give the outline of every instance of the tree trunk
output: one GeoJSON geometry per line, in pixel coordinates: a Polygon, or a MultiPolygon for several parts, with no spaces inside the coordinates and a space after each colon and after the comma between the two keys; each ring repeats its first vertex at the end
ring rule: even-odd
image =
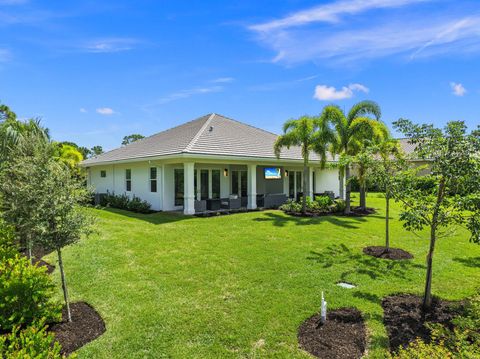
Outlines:
{"type": "Polygon", "coordinates": [[[360,184],[359,193],[360,191],[360,205],[359,203],[360,209],[365,210],[366,208],[366,188],[365,184],[360,184]]]}
{"type": "Polygon", "coordinates": [[[386,201],[386,212],[385,223],[386,227],[385,238],[385,251],[388,253],[390,251],[390,247],[389,228],[389,218],[390,208],[389,210],[390,195],[388,190],[387,189],[385,193],[386,201]]]}
{"type": "Polygon", "coordinates": [[[308,172],[308,159],[306,160],[304,160],[303,179],[303,188],[302,193],[303,191],[302,202],[302,213],[305,214],[306,212],[306,204],[307,184],[307,177],[309,173],[308,172]]]}
{"type": "Polygon", "coordinates": [[[350,166],[347,164],[345,167],[345,176],[346,184],[345,203],[346,205],[345,210],[345,214],[350,214],[351,212],[351,198],[350,200],[351,194],[351,184],[349,180],[350,178],[350,166]]]}
{"type": "Polygon", "coordinates": [[[29,260],[32,265],[33,263],[33,259],[32,248],[33,246],[32,242],[28,236],[27,238],[27,255],[29,260]]]}
{"type": "Polygon", "coordinates": [[[345,173],[344,168],[345,167],[341,166],[339,168],[339,196],[341,199],[345,199],[344,186],[344,177],[345,173]]]}
{"type": "Polygon", "coordinates": [[[61,275],[62,287],[65,302],[67,313],[68,322],[72,321],[70,308],[69,301],[68,293],[65,275],[63,265],[61,250],[60,248],[57,248],[57,252],[60,270],[61,275]]]}
{"type": "Polygon", "coordinates": [[[430,243],[429,252],[427,256],[427,269],[425,289],[424,297],[423,302],[423,308],[426,312],[431,309],[432,301],[431,286],[432,278],[433,256],[435,247],[436,239],[436,229],[437,229],[439,209],[443,201],[444,195],[445,184],[445,180],[442,178],[440,181],[437,194],[437,200],[434,212],[432,218],[430,236],[430,243]]]}

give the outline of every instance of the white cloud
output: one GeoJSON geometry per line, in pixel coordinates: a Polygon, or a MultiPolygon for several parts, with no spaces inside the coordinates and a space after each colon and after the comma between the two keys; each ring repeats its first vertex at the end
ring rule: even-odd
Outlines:
{"type": "Polygon", "coordinates": [[[112,108],[107,107],[103,107],[101,108],[97,108],[96,111],[98,114],[105,115],[107,116],[112,115],[116,113],[112,108]]]}
{"type": "Polygon", "coordinates": [[[80,112],[83,113],[87,113],[87,110],[84,108],[80,108],[80,112]]]}
{"type": "Polygon", "coordinates": [[[172,93],[161,98],[156,101],[156,104],[165,104],[174,101],[191,97],[191,96],[211,93],[223,91],[221,90],[225,89],[221,86],[213,86],[209,87],[199,87],[180,91],[172,93]]]}
{"type": "Polygon", "coordinates": [[[469,53],[480,53],[480,15],[468,13],[464,10],[449,11],[448,7],[437,7],[434,14],[429,7],[420,8],[413,12],[401,11],[393,8],[422,2],[422,0],[387,1],[365,0],[341,0],[297,13],[280,19],[250,27],[257,35],[257,40],[276,53],[271,61],[290,64],[312,61],[318,63],[326,62],[340,64],[389,56],[395,56],[410,61],[418,58],[451,54],[457,56],[469,53]],[[372,10],[383,8],[382,16],[371,14],[372,10]],[[356,14],[342,22],[342,16],[356,14]],[[359,13],[370,11],[364,15],[359,13]]]}
{"type": "Polygon", "coordinates": [[[329,23],[336,22],[340,20],[341,15],[352,15],[374,9],[400,7],[416,3],[430,1],[428,0],[342,0],[318,6],[292,14],[283,18],[251,26],[250,29],[261,32],[265,32],[284,29],[289,27],[305,25],[310,23],[321,22],[325,22],[329,23]]]}
{"type": "Polygon", "coordinates": [[[451,82],[450,85],[452,90],[452,94],[453,94],[456,96],[464,96],[467,92],[467,91],[464,86],[460,83],[451,82]]]}
{"type": "Polygon", "coordinates": [[[361,84],[354,83],[347,86],[342,87],[342,89],[338,90],[334,87],[325,85],[318,85],[315,87],[314,98],[323,101],[329,101],[346,99],[350,98],[354,96],[354,92],[358,91],[368,93],[369,89],[365,86],[361,84]]]}
{"type": "Polygon", "coordinates": [[[139,40],[131,38],[105,38],[88,42],[82,45],[82,49],[88,52],[95,53],[110,53],[126,51],[131,50],[139,43],[139,40]]]}
{"type": "Polygon", "coordinates": [[[234,81],[235,79],[232,77],[220,77],[222,78],[217,78],[211,81],[213,83],[230,83],[234,81]]]}

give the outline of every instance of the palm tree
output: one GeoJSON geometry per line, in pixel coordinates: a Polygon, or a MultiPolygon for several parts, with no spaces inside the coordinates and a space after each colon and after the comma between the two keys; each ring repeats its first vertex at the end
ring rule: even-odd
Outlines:
{"type": "Polygon", "coordinates": [[[317,131],[317,121],[309,116],[303,116],[298,119],[292,119],[285,122],[283,129],[284,134],[278,137],[274,145],[274,151],[277,158],[279,158],[281,153],[282,148],[289,148],[292,146],[297,146],[301,147],[301,151],[304,163],[303,164],[303,185],[302,208],[302,213],[306,213],[306,194],[308,171],[309,156],[312,151],[316,151],[320,149],[320,143],[317,131]]]}
{"type": "Polygon", "coordinates": [[[373,154],[368,149],[369,147],[374,146],[390,139],[390,135],[388,127],[382,121],[375,121],[361,129],[357,129],[357,131],[363,131],[363,133],[356,133],[361,138],[366,138],[360,143],[360,147],[356,157],[356,173],[359,183],[360,200],[359,209],[364,210],[366,209],[366,186],[367,178],[369,175],[369,167],[371,167],[374,159],[373,154]]]}
{"type": "MultiPolygon", "coordinates": [[[[331,144],[331,151],[333,155],[348,156],[353,156],[357,154],[364,145],[365,141],[372,138],[372,134],[376,138],[381,136],[383,129],[378,124],[380,120],[381,112],[379,105],[371,101],[362,101],[353,106],[346,115],[337,105],[329,105],[324,108],[319,119],[322,128],[330,128],[335,132],[335,136],[331,144]]],[[[343,177],[345,176],[346,184],[345,199],[346,205],[345,214],[351,213],[351,202],[350,197],[351,191],[350,176],[350,165],[348,163],[340,165],[340,188],[343,188],[343,177]]]]}

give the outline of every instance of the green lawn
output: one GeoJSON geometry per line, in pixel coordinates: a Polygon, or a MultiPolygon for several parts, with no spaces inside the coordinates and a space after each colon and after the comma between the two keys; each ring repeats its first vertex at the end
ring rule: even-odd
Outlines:
{"type": "MultiPolygon", "coordinates": [[[[405,231],[397,220],[392,221],[392,245],[410,251],[416,258],[410,262],[392,262],[362,255],[363,246],[383,244],[384,222],[384,199],[372,194],[368,204],[379,209],[378,214],[363,218],[325,217],[312,219],[288,217],[279,211],[256,212],[208,218],[191,218],[176,214],[137,215],[119,210],[92,210],[99,218],[97,234],[65,250],[64,259],[72,300],[84,300],[92,304],[101,314],[106,322],[108,332],[79,351],[79,358],[153,358],[284,357],[303,358],[309,356],[298,348],[296,333],[301,322],[319,310],[320,294],[324,290],[330,308],[353,306],[364,312],[369,332],[369,357],[382,357],[388,342],[382,322],[381,298],[399,292],[422,293],[425,273],[425,259],[428,244],[426,232],[421,238],[405,231]],[[339,279],[359,284],[357,289],[344,289],[334,285],[339,279]]],[[[480,246],[469,243],[467,232],[458,229],[457,236],[439,240],[434,261],[433,293],[446,299],[459,299],[474,293],[480,283],[480,246]]],[[[395,207],[391,216],[396,219],[399,209],[395,207]]],[[[48,258],[53,262],[55,257],[52,253],[48,258]]],[[[59,282],[57,269],[54,278],[59,282]]]]}

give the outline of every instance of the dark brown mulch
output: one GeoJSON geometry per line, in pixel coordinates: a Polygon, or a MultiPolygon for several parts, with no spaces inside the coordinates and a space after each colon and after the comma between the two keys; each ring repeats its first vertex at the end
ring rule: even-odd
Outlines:
{"type": "Polygon", "coordinates": [[[368,255],[379,258],[394,260],[399,260],[412,259],[413,255],[405,250],[397,248],[390,248],[388,252],[386,251],[386,247],[382,246],[370,246],[363,248],[363,252],[368,255]]]}
{"type": "Polygon", "coordinates": [[[367,207],[368,208],[352,207],[351,210],[351,214],[350,212],[349,216],[365,216],[373,214],[377,213],[375,212],[377,211],[373,208],[367,207]]]}
{"type": "Polygon", "coordinates": [[[81,347],[97,338],[104,333],[106,329],[104,321],[95,309],[85,302],[70,303],[72,318],[72,322],[67,321],[66,311],[65,307],[62,311],[63,320],[62,322],[51,325],[49,330],[55,334],[55,338],[61,345],[63,354],[68,355],[81,347]]]}
{"type": "Polygon", "coordinates": [[[422,298],[414,295],[406,294],[400,294],[387,297],[383,299],[382,304],[384,312],[384,324],[386,327],[390,343],[390,349],[392,352],[397,350],[400,346],[405,347],[416,338],[420,338],[427,342],[430,340],[430,331],[425,325],[426,322],[437,323],[448,325],[449,323],[458,312],[458,304],[434,298],[431,311],[425,312],[422,309],[422,298]]]}
{"type": "Polygon", "coordinates": [[[366,328],[360,311],[354,308],[341,308],[328,313],[326,323],[319,326],[320,315],[316,314],[303,322],[299,329],[298,336],[299,344],[301,348],[316,357],[324,359],[354,359],[362,357],[366,348],[366,328]]]}
{"type": "Polygon", "coordinates": [[[52,265],[45,261],[41,259],[35,258],[33,258],[33,264],[37,265],[39,267],[46,267],[48,275],[49,274],[50,274],[54,271],[55,267],[56,266],[52,265]]]}

